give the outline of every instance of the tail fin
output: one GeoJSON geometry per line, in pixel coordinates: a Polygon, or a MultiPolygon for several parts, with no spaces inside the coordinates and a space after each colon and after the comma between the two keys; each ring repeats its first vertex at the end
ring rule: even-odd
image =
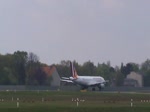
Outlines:
{"type": "Polygon", "coordinates": [[[71,74],[74,79],[77,79],[78,75],[76,70],[72,62],[70,62],[71,74]]]}

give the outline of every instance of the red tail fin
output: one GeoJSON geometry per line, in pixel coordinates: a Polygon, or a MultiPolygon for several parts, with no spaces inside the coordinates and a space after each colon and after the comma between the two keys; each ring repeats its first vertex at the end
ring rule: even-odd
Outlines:
{"type": "Polygon", "coordinates": [[[76,70],[72,62],[70,62],[71,73],[73,78],[77,79],[78,75],[76,70]]]}

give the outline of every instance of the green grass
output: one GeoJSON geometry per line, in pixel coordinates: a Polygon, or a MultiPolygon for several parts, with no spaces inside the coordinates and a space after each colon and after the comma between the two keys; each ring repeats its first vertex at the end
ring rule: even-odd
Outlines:
{"type": "Polygon", "coordinates": [[[36,107],[32,108],[4,108],[0,109],[3,112],[49,112],[47,111],[54,112],[149,112],[150,108],[148,107],[143,108],[143,107],[132,108],[126,107],[106,107],[108,108],[104,107],[99,108],[85,107],[76,108],[74,107],[70,108],[66,107],[54,108],[56,107],[50,108],[51,107],[43,108],[36,107]]]}
{"type": "Polygon", "coordinates": [[[18,92],[8,91],[4,91],[0,92],[0,111],[3,112],[49,112],[47,111],[56,112],[92,112],[90,111],[99,112],[150,112],[150,102],[141,102],[141,100],[144,101],[150,100],[150,94],[146,94],[128,93],[111,93],[91,92],[83,92],[85,93],[79,92],[72,92],[52,91],[39,91],[41,92],[35,91],[22,91],[18,92]],[[86,100],[83,102],[79,102],[79,106],[77,107],[75,101],[72,101],[72,98],[75,99],[77,98],[86,100]],[[131,99],[133,99],[133,107],[130,107],[131,99]],[[17,102],[19,102],[19,108],[17,108],[17,102]],[[19,101],[17,101],[17,98],[19,98],[19,101]],[[41,100],[44,99],[44,101],[41,100]]]}

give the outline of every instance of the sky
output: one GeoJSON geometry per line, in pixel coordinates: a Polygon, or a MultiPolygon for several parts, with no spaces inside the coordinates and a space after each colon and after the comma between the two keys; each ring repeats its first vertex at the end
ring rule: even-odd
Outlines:
{"type": "Polygon", "coordinates": [[[150,10],[149,3],[150,5],[150,0],[0,0],[0,54],[14,53],[16,51],[22,51],[33,52],[39,57],[40,61],[49,65],[60,63],[61,60],[76,60],[80,64],[89,61],[94,62],[94,64],[101,63],[105,63],[110,60],[112,66],[120,66],[122,62],[125,64],[131,62],[141,64],[149,58],[150,60],[150,10]]]}

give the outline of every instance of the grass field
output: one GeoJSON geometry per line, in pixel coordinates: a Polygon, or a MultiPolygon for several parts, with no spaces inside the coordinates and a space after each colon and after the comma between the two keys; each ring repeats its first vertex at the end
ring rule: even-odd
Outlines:
{"type": "Polygon", "coordinates": [[[71,92],[51,91],[15,91],[1,91],[0,94],[0,111],[3,112],[49,112],[47,111],[56,112],[106,112],[150,112],[150,94],[138,93],[113,93],[93,92],[71,92]],[[75,101],[78,98],[80,100],[77,108],[77,102],[75,101]],[[131,107],[131,99],[133,99],[133,107],[131,107]],[[18,106],[20,107],[17,107],[17,101],[18,102],[18,106]]]}

